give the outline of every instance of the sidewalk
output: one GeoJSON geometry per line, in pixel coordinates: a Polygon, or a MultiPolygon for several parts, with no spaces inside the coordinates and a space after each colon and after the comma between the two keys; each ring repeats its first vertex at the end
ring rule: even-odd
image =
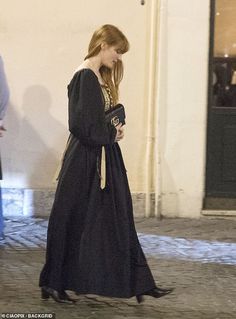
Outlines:
{"type": "Polygon", "coordinates": [[[144,303],[137,305],[135,298],[127,299],[118,299],[106,298],[93,295],[85,296],[77,296],[78,302],[74,305],[68,305],[58,304],[51,300],[41,302],[38,284],[38,277],[44,261],[47,220],[38,218],[21,218],[17,219],[6,219],[5,237],[5,243],[0,242],[0,313],[28,313],[55,313],[57,319],[67,318],[114,319],[126,318],[131,319],[145,318],[172,319],[232,319],[236,317],[236,220],[218,219],[202,219],[198,220],[180,219],[166,219],[159,221],[153,218],[149,219],[140,218],[135,220],[140,240],[146,254],[148,261],[158,285],[166,287],[175,287],[175,292],[161,299],[146,298],[144,303]]]}

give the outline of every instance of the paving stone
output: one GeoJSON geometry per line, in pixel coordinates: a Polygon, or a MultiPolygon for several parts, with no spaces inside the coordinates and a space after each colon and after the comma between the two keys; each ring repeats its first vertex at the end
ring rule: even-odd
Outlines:
{"type": "Polygon", "coordinates": [[[44,313],[55,313],[57,319],[67,318],[110,319],[118,319],[122,318],[133,319],[141,318],[176,319],[180,318],[187,319],[236,319],[236,286],[235,282],[236,270],[236,220],[218,219],[202,219],[198,220],[182,219],[164,219],[160,221],[154,218],[148,219],[141,218],[135,220],[139,237],[156,281],[159,286],[170,287],[175,286],[174,292],[164,298],[156,299],[145,297],[145,302],[139,305],[136,302],[135,298],[127,299],[110,298],[93,295],[76,296],[71,292],[69,293],[78,299],[75,305],[56,304],[53,300],[41,301],[38,285],[38,277],[44,261],[47,225],[47,220],[40,218],[22,218],[16,219],[6,219],[5,242],[0,242],[0,313],[12,312],[19,313],[35,312],[44,313]]]}

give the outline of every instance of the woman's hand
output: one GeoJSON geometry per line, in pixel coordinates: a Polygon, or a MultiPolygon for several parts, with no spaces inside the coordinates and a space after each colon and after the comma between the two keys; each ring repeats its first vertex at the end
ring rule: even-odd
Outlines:
{"type": "Polygon", "coordinates": [[[0,136],[1,138],[6,130],[3,125],[3,121],[1,119],[0,122],[0,136]]]}
{"type": "Polygon", "coordinates": [[[117,131],[116,138],[115,137],[115,142],[117,142],[121,140],[122,138],[123,140],[124,134],[124,126],[123,128],[122,123],[121,123],[115,127],[117,131]]]}

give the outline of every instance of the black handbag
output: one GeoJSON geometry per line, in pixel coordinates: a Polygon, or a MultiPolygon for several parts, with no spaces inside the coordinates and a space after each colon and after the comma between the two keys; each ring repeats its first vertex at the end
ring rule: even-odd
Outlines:
{"type": "Polygon", "coordinates": [[[124,106],[121,104],[117,104],[117,105],[113,107],[109,110],[105,112],[105,117],[106,123],[110,123],[111,125],[116,126],[120,124],[121,122],[123,126],[125,123],[125,118],[126,118],[124,106]]]}

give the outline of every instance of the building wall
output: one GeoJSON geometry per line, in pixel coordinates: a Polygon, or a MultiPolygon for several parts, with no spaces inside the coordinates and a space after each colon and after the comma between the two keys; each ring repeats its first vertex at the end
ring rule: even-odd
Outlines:
{"type": "Polygon", "coordinates": [[[104,23],[113,23],[122,29],[127,36],[131,44],[131,51],[124,56],[125,74],[121,89],[121,100],[127,108],[127,120],[126,139],[121,143],[128,169],[131,186],[134,192],[142,191],[143,182],[142,169],[142,155],[145,151],[145,143],[144,139],[145,125],[143,120],[145,116],[145,94],[144,94],[148,28],[147,6],[141,6],[139,1],[118,1],[104,0],[100,1],[76,0],[62,1],[52,0],[47,2],[38,0],[12,0],[1,3],[0,24],[1,55],[4,59],[11,92],[11,99],[6,120],[7,133],[2,141],[2,154],[4,169],[4,187],[35,188],[53,188],[52,179],[65,145],[68,134],[67,127],[67,85],[71,78],[75,69],[81,64],[87,52],[88,44],[94,30],[104,23]]]}
{"type": "MultiPolygon", "coordinates": [[[[0,21],[0,32],[1,54],[3,58],[11,92],[11,99],[5,123],[8,130],[1,142],[1,149],[4,172],[3,188],[12,190],[4,194],[10,208],[15,195],[15,202],[23,198],[21,205],[24,212],[28,206],[38,205],[51,200],[53,191],[47,194],[49,188],[53,190],[55,186],[52,181],[68,136],[67,125],[67,85],[77,67],[82,61],[87,51],[87,46],[94,30],[102,24],[113,23],[122,29],[130,41],[132,50],[124,56],[125,74],[121,89],[121,102],[125,104],[127,112],[126,137],[121,143],[132,193],[136,194],[135,210],[142,215],[146,180],[145,171],[145,157],[147,138],[147,108],[149,76],[151,2],[156,0],[146,1],[145,7],[140,5],[140,1],[112,0],[91,1],[85,0],[50,1],[44,2],[37,0],[10,0],[1,4],[0,21]],[[32,200],[34,189],[38,195],[32,200]]],[[[156,42],[163,41],[162,49],[165,53],[158,75],[159,79],[158,83],[162,98],[155,106],[158,110],[156,125],[159,136],[156,141],[160,148],[160,173],[157,177],[161,194],[161,213],[167,216],[178,216],[199,217],[204,189],[206,129],[207,73],[209,10],[209,1],[201,0],[191,0],[191,7],[188,0],[161,0],[161,18],[165,18],[166,22],[162,37],[156,42]]]]}
{"type": "Polygon", "coordinates": [[[191,6],[187,0],[169,0],[164,2],[162,18],[166,18],[162,32],[166,35],[162,38],[163,43],[162,50],[162,64],[159,87],[163,90],[159,113],[160,121],[159,131],[160,135],[160,150],[161,174],[160,178],[161,188],[161,211],[163,215],[169,216],[192,217],[199,217],[202,209],[202,201],[204,196],[205,172],[206,144],[207,100],[208,62],[209,38],[209,1],[201,0],[191,0],[191,6]]]}

